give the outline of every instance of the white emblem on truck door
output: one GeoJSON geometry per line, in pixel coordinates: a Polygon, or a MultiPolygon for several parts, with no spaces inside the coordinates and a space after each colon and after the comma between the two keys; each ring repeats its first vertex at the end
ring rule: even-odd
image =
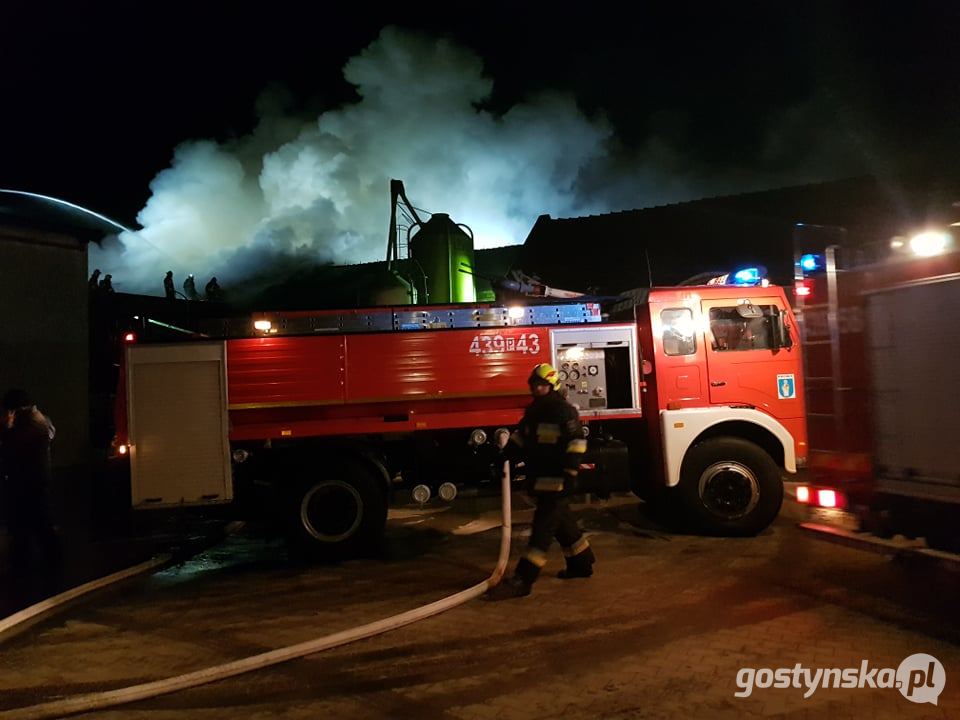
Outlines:
{"type": "Polygon", "coordinates": [[[778,374],[777,379],[778,399],[795,399],[796,395],[795,378],[794,374],[778,374]]]}

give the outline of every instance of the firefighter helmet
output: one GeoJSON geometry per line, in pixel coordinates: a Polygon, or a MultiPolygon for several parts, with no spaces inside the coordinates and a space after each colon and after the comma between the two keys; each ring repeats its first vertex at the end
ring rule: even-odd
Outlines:
{"type": "Polygon", "coordinates": [[[549,363],[542,363],[535,366],[530,376],[529,381],[531,384],[536,383],[548,384],[553,390],[559,390],[561,381],[558,373],[549,363]]]}

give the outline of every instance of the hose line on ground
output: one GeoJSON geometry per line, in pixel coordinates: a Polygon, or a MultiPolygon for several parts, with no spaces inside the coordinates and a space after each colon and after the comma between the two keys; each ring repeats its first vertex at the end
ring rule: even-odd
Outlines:
{"type": "Polygon", "coordinates": [[[502,516],[500,549],[496,567],[487,579],[467,589],[434,602],[381,620],[312,640],[178,676],[113,690],[71,697],[31,706],[0,712],[0,720],[39,720],[95,711],[143,700],[215,682],[282,663],[387,632],[420,621],[451,609],[480,596],[499,583],[503,576],[509,559],[511,527],[511,512],[509,463],[505,463],[502,480],[502,516]]]}

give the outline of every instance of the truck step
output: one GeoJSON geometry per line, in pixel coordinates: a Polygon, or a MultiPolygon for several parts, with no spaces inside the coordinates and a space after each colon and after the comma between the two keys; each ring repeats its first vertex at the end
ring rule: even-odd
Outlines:
{"type": "Polygon", "coordinates": [[[893,557],[910,559],[940,565],[952,571],[960,571],[960,555],[928,548],[920,540],[884,539],[868,533],[854,532],[836,527],[815,523],[799,523],[798,527],[804,532],[815,536],[821,540],[844,546],[873,552],[893,557]]]}

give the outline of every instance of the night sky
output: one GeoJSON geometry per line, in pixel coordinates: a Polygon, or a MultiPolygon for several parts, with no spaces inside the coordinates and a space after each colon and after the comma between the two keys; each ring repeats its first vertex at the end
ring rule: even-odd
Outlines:
{"type": "MultiPolygon", "coordinates": [[[[149,196],[149,181],[169,164],[176,144],[196,137],[224,141],[251,132],[264,97],[289,116],[308,118],[357,99],[354,90],[342,77],[343,64],[391,25],[450,39],[480,55],[494,90],[483,106],[495,114],[546,91],[570,92],[586,117],[605,116],[615,132],[610,142],[611,161],[627,174],[636,157],[697,179],[688,194],[733,192],[763,184],[882,172],[917,164],[955,165],[960,115],[960,5],[952,3],[742,3],[732,10],[728,4],[638,4],[633,10],[593,3],[530,5],[515,2],[471,4],[458,11],[427,10],[397,2],[379,9],[352,2],[296,6],[263,2],[241,11],[239,3],[156,3],[82,9],[79,4],[16,3],[5,3],[0,82],[0,186],[58,195],[132,223],[149,196]]],[[[605,178],[591,175],[582,181],[602,193],[605,178]]],[[[626,194],[617,202],[625,208],[644,204],[626,194]]]]}

